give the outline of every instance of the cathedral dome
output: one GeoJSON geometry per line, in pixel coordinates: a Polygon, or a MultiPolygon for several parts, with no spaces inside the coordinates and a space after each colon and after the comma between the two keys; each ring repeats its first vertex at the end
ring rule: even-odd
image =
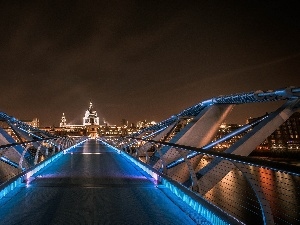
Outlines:
{"type": "Polygon", "coordinates": [[[93,105],[91,101],[90,100],[90,104],[88,109],[86,110],[85,115],[83,118],[83,125],[99,125],[99,117],[97,116],[97,112],[93,109],[93,105]]]}

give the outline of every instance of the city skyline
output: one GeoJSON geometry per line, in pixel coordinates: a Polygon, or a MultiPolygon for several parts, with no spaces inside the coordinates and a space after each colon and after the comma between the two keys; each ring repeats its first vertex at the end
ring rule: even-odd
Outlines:
{"type": "MultiPolygon", "coordinates": [[[[42,126],[58,124],[63,112],[71,122],[81,121],[90,99],[94,104],[99,117],[104,118],[111,124],[118,124],[124,118],[133,122],[146,119],[159,122],[193,105],[216,96],[260,90],[278,89],[293,86],[299,87],[300,42],[299,9],[295,1],[241,1],[220,2],[216,1],[166,1],[160,2],[138,1],[106,2],[98,1],[86,1],[0,2],[0,29],[4,31],[0,33],[0,51],[1,97],[0,110],[19,119],[39,118],[42,126]]],[[[277,107],[278,103],[260,106],[255,104],[239,107],[238,111],[233,111],[228,121],[242,123],[249,117],[259,116],[277,107]]]]}
{"type": "MultiPolygon", "coordinates": [[[[278,101],[273,101],[253,102],[238,104],[235,105],[229,114],[222,123],[225,124],[231,124],[242,125],[248,122],[249,118],[251,120],[272,112],[278,108],[283,106],[281,105],[287,101],[285,100],[276,100],[278,101]],[[262,114],[259,115],[254,113],[250,116],[246,118],[241,122],[235,118],[239,113],[240,109],[235,111],[235,108],[239,108],[244,107],[249,108],[249,103],[251,106],[252,112],[256,111],[254,106],[267,106],[269,110],[262,114]]],[[[121,126],[126,123],[129,127],[133,126],[137,126],[142,123],[147,124],[159,123],[160,121],[148,120],[146,117],[138,121],[130,121],[123,117],[119,117],[122,118],[117,123],[113,124],[108,122],[105,118],[101,118],[97,117],[97,111],[93,106],[92,101],[89,101],[89,106],[82,117],[79,116],[79,120],[77,116],[77,120],[73,118],[67,120],[67,116],[63,112],[58,124],[56,123],[51,125],[42,126],[44,127],[62,127],[61,124],[78,126],[85,126],[85,122],[84,122],[89,115],[94,115],[95,119],[95,124],[101,125],[116,126],[121,126]],[[83,123],[81,122],[83,118],[83,123]]],[[[39,118],[33,118],[33,120],[29,119],[23,120],[17,117],[17,119],[31,123],[36,123],[40,124],[39,118]]],[[[288,93],[292,89],[284,89],[274,90],[274,93],[279,92],[281,90],[288,93]]],[[[206,99],[198,104],[207,104],[204,102],[210,101],[214,101],[213,97],[212,99],[206,99]]],[[[234,95],[238,99],[246,93],[238,93],[238,95],[234,95]]],[[[182,112],[182,111],[169,116],[170,118],[175,115],[182,112]]],[[[233,95],[227,95],[232,97],[233,95]]],[[[249,93],[249,98],[251,95],[249,93]]],[[[226,97],[225,95],[221,97],[226,97]]],[[[185,111],[186,109],[182,110],[185,111]]],[[[299,87],[296,88],[299,89],[299,87]]]]}

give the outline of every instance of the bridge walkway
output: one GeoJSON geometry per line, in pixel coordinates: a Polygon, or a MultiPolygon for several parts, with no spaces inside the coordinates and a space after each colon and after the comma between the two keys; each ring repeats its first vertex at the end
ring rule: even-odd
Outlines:
{"type": "Polygon", "coordinates": [[[201,216],[197,214],[187,205],[165,188],[156,185],[154,179],[114,150],[107,147],[96,140],[89,140],[78,146],[38,172],[27,182],[16,188],[0,200],[0,224],[8,225],[13,224],[51,224],[56,225],[61,224],[65,225],[70,224],[133,224],[170,224],[174,225],[203,224],[211,224],[201,216]]]}

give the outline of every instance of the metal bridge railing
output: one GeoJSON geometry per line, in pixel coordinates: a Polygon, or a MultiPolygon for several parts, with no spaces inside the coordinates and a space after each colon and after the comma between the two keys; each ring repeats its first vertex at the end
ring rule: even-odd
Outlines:
{"type": "MultiPolygon", "coordinates": [[[[174,181],[182,180],[184,166],[189,172],[189,177],[185,182],[181,182],[186,188],[212,204],[228,213],[242,223],[271,224],[300,224],[300,207],[298,203],[300,202],[300,168],[296,166],[264,160],[260,159],[213,151],[170,143],[130,137],[126,138],[102,138],[102,140],[107,142],[117,148],[121,151],[125,151],[137,159],[151,166],[151,158],[156,157],[153,153],[149,156],[150,160],[146,161],[146,156],[137,155],[137,148],[123,149],[124,143],[128,142],[132,143],[133,139],[137,143],[145,145],[147,143],[156,147],[168,146],[177,149],[180,156],[184,158],[184,162],[180,164],[180,169],[175,167],[167,168],[169,164],[163,164],[157,171],[167,176],[171,174],[174,181]],[[192,160],[199,160],[196,168],[191,167],[192,160]],[[186,158],[187,155],[196,153],[198,157],[186,158]],[[173,171],[178,171],[175,175],[173,171]]],[[[158,160],[164,161],[162,154],[158,160]]]]}
{"type": "Polygon", "coordinates": [[[0,185],[11,179],[21,173],[25,172],[33,167],[39,163],[72,146],[82,141],[86,137],[75,138],[66,136],[64,137],[46,138],[39,140],[21,142],[3,145],[0,146],[0,185]]]}

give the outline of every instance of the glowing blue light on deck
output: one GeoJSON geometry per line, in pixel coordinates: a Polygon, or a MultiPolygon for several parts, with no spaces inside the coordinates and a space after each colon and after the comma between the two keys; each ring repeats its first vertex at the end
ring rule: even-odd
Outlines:
{"type": "Polygon", "coordinates": [[[165,186],[166,187],[173,193],[191,207],[198,213],[204,217],[213,224],[216,225],[226,225],[230,224],[226,222],[219,217],[210,210],[205,207],[182,190],[187,188],[183,186],[182,185],[182,189],[178,187],[166,179],[161,176],[153,170],[149,168],[142,163],[125,152],[121,152],[120,150],[104,141],[100,140],[98,141],[100,141],[105,145],[119,152],[128,159],[143,170],[152,177],[155,181],[156,186],[159,183],[165,186]]]}
{"type": "MultiPolygon", "coordinates": [[[[0,199],[5,196],[11,191],[15,188],[20,185],[25,181],[26,181],[27,188],[31,180],[31,177],[41,169],[43,168],[50,163],[54,161],[58,158],[63,155],[63,151],[61,151],[41,162],[34,167],[29,169],[28,171],[21,174],[20,175],[13,178],[7,182],[3,184],[3,187],[1,187],[0,192],[0,199]]],[[[87,139],[84,140],[72,146],[67,149],[65,149],[67,152],[86,141],[87,139]]]]}
{"type": "Polygon", "coordinates": [[[87,155],[99,155],[104,154],[100,152],[90,153],[92,152],[84,152],[80,154],[87,155]]]}
{"type": "Polygon", "coordinates": [[[204,217],[210,222],[215,225],[226,225],[230,224],[220,218],[215,214],[213,213],[208,209],[202,205],[202,204],[195,200],[190,196],[186,193],[185,193],[178,187],[174,185],[169,181],[165,179],[162,178],[161,180],[161,184],[162,184],[166,187],[173,193],[178,197],[181,199],[198,213],[204,217]]]}

